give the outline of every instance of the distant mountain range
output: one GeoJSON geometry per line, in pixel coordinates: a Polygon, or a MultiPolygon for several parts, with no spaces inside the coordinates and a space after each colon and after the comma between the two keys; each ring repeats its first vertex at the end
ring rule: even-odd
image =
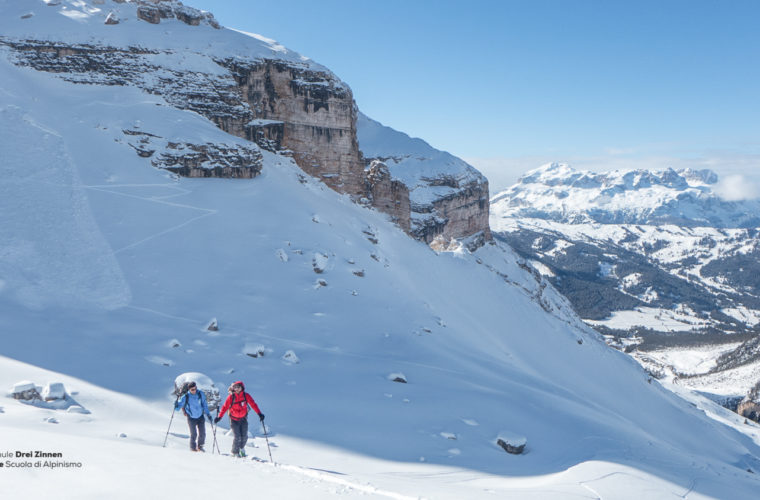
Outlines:
{"type": "MultiPolygon", "coordinates": [[[[527,173],[515,185],[491,198],[491,224],[495,237],[510,244],[522,256],[527,259],[567,297],[585,321],[629,349],[636,343],[639,350],[681,346],[730,344],[734,346],[757,335],[760,330],[760,204],[756,201],[726,202],[714,192],[719,177],[711,170],[669,169],[662,171],[628,170],[600,173],[576,170],[566,164],[551,163],[527,173]],[[634,336],[635,342],[622,340],[634,336]]],[[[755,354],[739,356],[745,364],[757,359],[757,349],[749,349],[755,354]]],[[[711,370],[718,369],[717,352],[711,370]]]]}

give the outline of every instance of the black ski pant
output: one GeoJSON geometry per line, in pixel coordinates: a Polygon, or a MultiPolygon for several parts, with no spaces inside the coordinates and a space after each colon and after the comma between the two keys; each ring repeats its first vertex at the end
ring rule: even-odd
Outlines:
{"type": "Polygon", "coordinates": [[[233,436],[232,454],[234,455],[244,448],[248,439],[248,423],[247,417],[239,420],[230,419],[230,427],[233,432],[233,436]]]}
{"type": "Polygon", "coordinates": [[[187,419],[190,431],[190,449],[194,450],[204,446],[206,437],[205,422],[205,417],[202,415],[197,418],[187,417],[187,419]],[[196,444],[196,438],[197,440],[197,447],[196,444]]]}

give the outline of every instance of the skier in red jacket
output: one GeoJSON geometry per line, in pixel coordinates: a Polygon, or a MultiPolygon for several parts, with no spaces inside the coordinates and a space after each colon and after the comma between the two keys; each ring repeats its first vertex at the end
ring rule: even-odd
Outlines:
{"type": "Polygon", "coordinates": [[[246,456],[244,448],[248,438],[248,423],[247,418],[249,406],[257,413],[260,421],[264,422],[264,415],[260,410],[253,398],[245,392],[245,387],[242,381],[236,381],[230,386],[229,390],[230,394],[223,404],[219,414],[214,420],[215,424],[219,422],[225,413],[229,408],[230,422],[230,426],[234,436],[232,450],[232,454],[242,457],[246,456]]]}

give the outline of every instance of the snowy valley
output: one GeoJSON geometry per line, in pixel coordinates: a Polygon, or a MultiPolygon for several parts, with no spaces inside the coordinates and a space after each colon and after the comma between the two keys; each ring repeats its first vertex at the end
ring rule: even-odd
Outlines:
{"type": "MultiPolygon", "coordinates": [[[[569,302],[524,257],[488,232],[488,181],[464,162],[357,113],[348,86],[327,70],[272,41],[218,26],[211,15],[174,2],[95,0],[0,0],[0,339],[0,384],[7,392],[0,404],[2,496],[33,498],[153,498],[170,495],[217,495],[237,483],[267,498],[740,498],[752,498],[760,484],[760,426],[679,385],[657,381],[578,318],[569,302]],[[276,465],[212,454],[210,436],[205,454],[187,452],[187,422],[172,410],[174,377],[187,372],[203,372],[224,394],[229,383],[241,379],[266,415],[267,435],[252,420],[248,453],[268,461],[267,438],[276,465]],[[66,387],[63,401],[16,400],[10,392],[23,380],[42,391],[51,381],[66,387]],[[284,79],[259,95],[242,69],[284,79]],[[522,454],[506,453],[499,441],[526,445],[522,454]],[[35,450],[55,456],[35,458],[35,450]]],[[[222,451],[227,453],[231,440],[224,419],[215,433],[222,451]]]]}

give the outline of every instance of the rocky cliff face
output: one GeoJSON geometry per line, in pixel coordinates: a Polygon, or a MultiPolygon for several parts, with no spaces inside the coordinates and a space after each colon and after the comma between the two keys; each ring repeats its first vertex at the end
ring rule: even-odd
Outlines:
{"type": "Polygon", "coordinates": [[[409,191],[406,185],[397,180],[393,179],[387,166],[381,160],[372,160],[366,169],[366,194],[371,205],[390,215],[393,221],[397,224],[407,233],[411,233],[411,212],[409,191]]]}
{"type": "Polygon", "coordinates": [[[279,149],[286,148],[293,152],[294,159],[304,171],[323,180],[326,184],[337,191],[359,196],[364,195],[364,181],[363,168],[356,139],[356,113],[351,90],[328,72],[315,71],[304,66],[277,60],[249,61],[243,62],[234,58],[215,61],[229,70],[236,84],[235,94],[239,95],[248,112],[238,116],[216,116],[210,117],[225,131],[258,142],[262,147],[279,149]]]}
{"type": "MultiPolygon", "coordinates": [[[[173,0],[92,0],[85,2],[48,3],[43,15],[29,14],[0,35],[0,47],[5,47],[13,63],[53,74],[66,81],[79,84],[132,86],[161,97],[171,106],[202,115],[230,134],[250,140],[263,149],[292,156],[302,169],[335,190],[389,214],[404,231],[428,243],[436,239],[465,238],[481,232],[488,240],[488,184],[484,177],[460,160],[428,147],[423,156],[376,151],[367,143],[367,158],[362,158],[357,137],[358,112],[350,88],[325,68],[262,37],[221,29],[211,14],[194,9],[173,0]]],[[[184,176],[252,178],[261,171],[260,157],[253,150],[232,152],[228,148],[166,139],[160,155],[152,157],[139,141],[127,140],[140,156],[151,157],[152,164],[184,176]],[[173,153],[185,151],[185,158],[173,153]]],[[[155,130],[140,138],[149,142],[166,134],[155,130]]]]}

